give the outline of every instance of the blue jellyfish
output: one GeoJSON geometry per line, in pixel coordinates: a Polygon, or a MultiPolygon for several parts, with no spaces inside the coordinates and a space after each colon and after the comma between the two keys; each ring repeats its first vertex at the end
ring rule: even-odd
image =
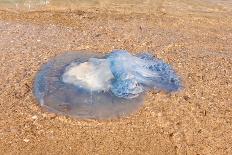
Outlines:
{"type": "Polygon", "coordinates": [[[109,119],[124,116],[134,112],[143,104],[144,95],[147,90],[162,90],[168,92],[178,91],[181,87],[180,79],[170,65],[155,57],[147,53],[137,55],[133,55],[124,50],[116,50],[104,56],[104,55],[84,51],[80,52],[67,52],[60,56],[56,57],[43,66],[37,75],[35,82],[34,92],[40,104],[50,111],[80,118],[109,119]]]}

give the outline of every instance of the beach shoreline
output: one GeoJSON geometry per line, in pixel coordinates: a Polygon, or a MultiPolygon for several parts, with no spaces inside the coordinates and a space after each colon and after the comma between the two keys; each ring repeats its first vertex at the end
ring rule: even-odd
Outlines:
{"type": "Polygon", "coordinates": [[[223,155],[232,154],[231,144],[232,140],[232,93],[232,76],[232,17],[228,16],[222,18],[223,13],[172,13],[168,9],[162,8],[150,13],[127,12],[93,9],[87,11],[82,9],[71,11],[46,11],[18,12],[0,11],[0,84],[0,154],[126,154],[208,154],[223,155]],[[54,114],[44,111],[37,103],[33,94],[33,84],[36,74],[42,65],[52,58],[66,51],[76,51],[85,50],[102,53],[108,53],[114,49],[124,49],[134,53],[148,51],[172,65],[177,72],[181,76],[184,89],[174,94],[166,94],[162,92],[150,92],[147,96],[143,107],[136,113],[125,118],[104,121],[92,120],[82,120],[54,114]]]}

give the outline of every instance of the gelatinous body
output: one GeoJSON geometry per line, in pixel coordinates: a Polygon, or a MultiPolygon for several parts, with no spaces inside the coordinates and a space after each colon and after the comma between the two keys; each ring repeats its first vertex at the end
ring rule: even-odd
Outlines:
{"type": "Polygon", "coordinates": [[[46,64],[38,74],[35,83],[35,94],[42,106],[46,107],[50,110],[69,115],[84,118],[91,118],[104,119],[113,118],[129,114],[135,111],[139,108],[143,101],[144,92],[149,89],[155,89],[167,91],[169,92],[179,90],[180,86],[180,81],[178,77],[169,65],[149,54],[143,54],[134,56],[123,50],[117,50],[105,56],[97,54],[84,52],[69,52],[57,57],[46,64]]]}
{"type": "Polygon", "coordinates": [[[117,96],[127,98],[132,98],[137,97],[140,93],[145,91],[148,89],[154,89],[163,90],[169,92],[175,91],[179,90],[181,86],[179,77],[177,76],[175,72],[171,67],[171,66],[156,58],[151,55],[146,53],[136,56],[131,55],[126,51],[121,50],[117,50],[108,55],[107,58],[111,65],[111,70],[115,78],[113,80],[111,89],[113,93],[117,96]]]}
{"type": "Polygon", "coordinates": [[[73,84],[66,83],[62,80],[62,76],[70,65],[71,63],[80,64],[86,62],[91,58],[102,58],[103,56],[98,54],[82,52],[68,52],[64,54],[55,58],[43,66],[41,70],[36,77],[34,91],[37,98],[40,104],[45,108],[52,112],[53,112],[80,118],[107,119],[115,118],[127,115],[136,111],[142,105],[143,101],[143,93],[136,98],[130,99],[121,98],[116,96],[110,91],[93,91],[78,87],[73,84]]]}
{"type": "Polygon", "coordinates": [[[75,86],[85,88],[89,90],[96,91],[107,91],[110,89],[111,85],[111,81],[114,77],[110,69],[108,61],[106,59],[102,59],[90,58],[88,61],[80,64],[75,62],[70,64],[66,69],[66,70],[62,76],[62,78],[63,82],[75,85],[75,86]]]}

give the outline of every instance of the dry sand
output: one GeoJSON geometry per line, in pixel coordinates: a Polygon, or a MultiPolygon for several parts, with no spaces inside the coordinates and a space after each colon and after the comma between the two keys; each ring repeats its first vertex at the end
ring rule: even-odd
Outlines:
{"type": "Polygon", "coordinates": [[[69,12],[51,11],[24,13],[14,13],[0,10],[0,117],[0,154],[155,154],[160,155],[164,154],[213,155],[232,155],[232,32],[232,16],[214,13],[208,14],[186,13],[173,13],[161,8],[151,14],[137,13],[129,13],[94,9],[86,11],[80,10],[69,12]],[[46,112],[39,107],[32,93],[34,79],[42,64],[46,63],[49,59],[65,51],[82,50],[87,50],[99,52],[108,52],[115,48],[125,49],[135,53],[143,51],[150,51],[172,65],[182,78],[184,87],[182,91],[175,94],[151,93],[147,95],[145,104],[137,113],[125,118],[110,121],[82,120],[57,115],[46,112]]]}

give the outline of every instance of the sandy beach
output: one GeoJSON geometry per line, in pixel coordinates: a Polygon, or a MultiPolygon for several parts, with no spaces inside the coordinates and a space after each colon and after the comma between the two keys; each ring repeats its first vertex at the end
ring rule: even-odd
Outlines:
{"type": "Polygon", "coordinates": [[[27,12],[16,12],[0,10],[0,119],[0,154],[116,154],[183,155],[232,155],[232,26],[232,20],[231,11],[222,7],[216,8],[209,8],[209,12],[199,12],[176,9],[167,3],[163,6],[157,6],[155,10],[148,12],[133,11],[119,8],[119,10],[90,8],[86,9],[78,8],[68,11],[50,10],[27,12]],[[36,74],[40,67],[50,59],[66,51],[72,51],[85,50],[102,53],[109,52],[114,49],[125,49],[133,53],[148,51],[172,65],[176,72],[181,76],[184,88],[175,94],[168,94],[161,92],[156,93],[152,92],[148,93],[143,107],[136,113],[125,118],[104,121],[76,119],[47,112],[38,105],[33,93],[33,84],[36,74]]]}

